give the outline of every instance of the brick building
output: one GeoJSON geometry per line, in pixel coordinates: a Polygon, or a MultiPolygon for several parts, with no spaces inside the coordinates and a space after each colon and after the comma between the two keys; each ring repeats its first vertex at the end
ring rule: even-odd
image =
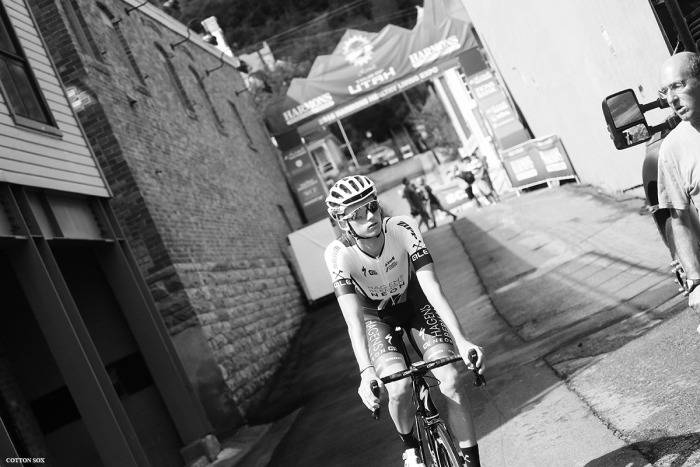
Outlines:
{"type": "Polygon", "coordinates": [[[241,424],[263,394],[261,390],[276,370],[302,317],[302,296],[286,259],[286,235],[301,225],[276,152],[257,115],[240,73],[235,68],[236,62],[152,4],[128,0],[28,0],[65,86],[74,91],[77,113],[114,195],[114,209],[188,374],[217,433],[241,424]]]}
{"type": "Polygon", "coordinates": [[[0,39],[0,73],[0,297],[0,420],[0,457],[46,457],[48,466],[180,466],[202,454],[216,455],[216,439],[211,437],[241,425],[260,401],[301,320],[304,299],[288,265],[286,235],[301,225],[276,152],[258,118],[235,63],[186,27],[150,4],[128,0],[1,0],[0,8],[3,30],[0,39]],[[37,101],[21,102],[34,92],[37,101]]]}
{"type": "Polygon", "coordinates": [[[112,193],[71,104],[75,89],[64,89],[32,12],[24,0],[1,0],[0,7],[0,321],[0,464],[25,465],[41,464],[56,467],[87,466],[126,467],[181,466],[190,460],[210,461],[218,449],[214,430],[170,337],[109,202],[112,193]]]}

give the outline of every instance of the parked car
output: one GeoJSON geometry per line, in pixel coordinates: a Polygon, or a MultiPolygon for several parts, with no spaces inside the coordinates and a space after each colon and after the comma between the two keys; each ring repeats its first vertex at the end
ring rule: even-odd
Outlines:
{"type": "Polygon", "coordinates": [[[412,150],[410,145],[405,145],[400,147],[400,150],[403,157],[403,159],[407,159],[413,156],[414,154],[412,150]]]}
{"type": "Polygon", "coordinates": [[[372,165],[377,167],[381,167],[394,164],[399,162],[399,159],[394,150],[389,147],[384,145],[381,145],[376,147],[369,150],[367,156],[371,161],[372,165]]]}

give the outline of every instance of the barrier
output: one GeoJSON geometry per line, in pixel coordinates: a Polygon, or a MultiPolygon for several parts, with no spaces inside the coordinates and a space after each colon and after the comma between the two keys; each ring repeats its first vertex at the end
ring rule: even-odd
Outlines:
{"type": "Polygon", "coordinates": [[[549,135],[544,137],[529,140],[516,146],[500,151],[504,167],[513,187],[518,190],[544,183],[552,184],[555,180],[574,179],[578,182],[578,178],[568,156],[558,135],[549,135]]]}

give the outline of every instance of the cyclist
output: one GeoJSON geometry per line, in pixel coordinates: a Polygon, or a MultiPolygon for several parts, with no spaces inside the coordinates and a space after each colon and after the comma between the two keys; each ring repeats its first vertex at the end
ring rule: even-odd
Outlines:
{"type": "MultiPolygon", "coordinates": [[[[416,221],[410,216],[383,217],[377,198],[377,189],[367,176],[353,175],[340,180],[332,186],[326,199],[329,214],[338,224],[343,234],[326,248],[325,259],[332,278],[336,296],[347,325],[353,350],[358,364],[361,380],[358,394],[369,409],[379,408],[379,399],[372,393],[370,384],[373,380],[383,387],[379,378],[406,369],[405,361],[393,341],[398,338],[393,328],[400,326],[404,328],[412,344],[426,362],[454,354],[455,345],[469,367],[474,368],[466,357],[472,348],[478,353],[476,365],[483,374],[484,355],[481,348],[468,341],[458,320],[443,292],[435,271],[433,261],[424,243],[416,221]]],[[[432,370],[440,384],[440,390],[446,398],[450,427],[466,458],[468,467],[480,467],[477,440],[469,401],[455,365],[451,364],[432,370]]],[[[389,396],[389,412],[404,444],[404,467],[425,467],[418,455],[418,443],[413,434],[414,407],[412,403],[411,380],[405,379],[385,385],[389,396]]]]}

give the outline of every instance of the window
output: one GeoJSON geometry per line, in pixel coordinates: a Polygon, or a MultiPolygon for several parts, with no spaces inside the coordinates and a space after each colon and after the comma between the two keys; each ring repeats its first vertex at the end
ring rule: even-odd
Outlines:
{"type": "Polygon", "coordinates": [[[15,33],[4,6],[0,3],[0,68],[0,81],[8,108],[12,115],[16,124],[26,126],[59,135],[59,131],[34,75],[19,41],[15,33]]]}
{"type": "Polygon", "coordinates": [[[230,106],[236,123],[238,123],[238,127],[244,131],[248,144],[251,149],[257,150],[244,122],[241,117],[239,112],[236,106],[233,102],[229,101],[230,106]]]}
{"type": "Polygon", "coordinates": [[[75,8],[71,0],[61,0],[61,3],[65,12],[70,27],[77,41],[79,50],[95,59],[99,59],[100,57],[93,48],[88,38],[85,30],[83,26],[84,21],[79,12],[75,8]]]}
{"type": "Polygon", "coordinates": [[[207,104],[216,124],[220,128],[224,125],[218,114],[213,104],[207,91],[204,83],[202,79],[199,75],[194,68],[190,67],[190,70],[194,76],[197,83],[207,104]]]}
{"type": "Polygon", "coordinates": [[[194,111],[194,106],[193,104],[187,95],[173,65],[170,60],[169,56],[159,43],[154,43],[155,46],[159,53],[158,55],[165,68],[172,85],[176,92],[181,102],[186,109],[190,117],[196,119],[196,115],[194,111]]]}
{"type": "Polygon", "coordinates": [[[116,51],[117,60],[125,65],[129,73],[140,82],[143,83],[144,81],[136,62],[120,27],[119,23],[111,12],[105,7],[99,3],[97,4],[101,19],[107,28],[108,34],[108,43],[111,48],[116,51]]]}

